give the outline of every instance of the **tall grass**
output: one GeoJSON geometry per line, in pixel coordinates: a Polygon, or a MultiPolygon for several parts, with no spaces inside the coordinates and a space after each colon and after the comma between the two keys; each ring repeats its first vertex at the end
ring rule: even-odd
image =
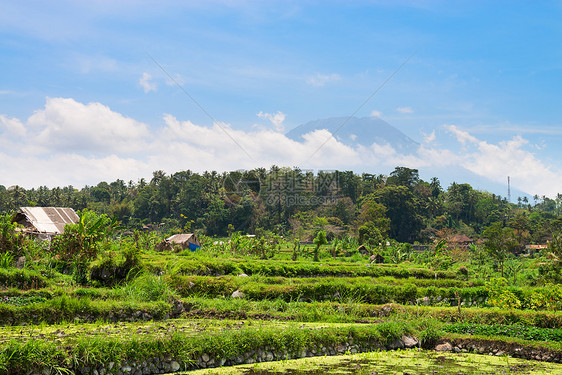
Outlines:
{"type": "Polygon", "coordinates": [[[13,254],[7,252],[5,253],[0,253],[0,268],[4,268],[4,269],[12,267],[14,261],[14,257],[13,254]]]}
{"type": "Polygon", "coordinates": [[[147,274],[142,274],[125,285],[122,289],[126,297],[134,300],[143,302],[160,301],[170,301],[177,299],[177,295],[163,277],[145,273],[147,274]]]}

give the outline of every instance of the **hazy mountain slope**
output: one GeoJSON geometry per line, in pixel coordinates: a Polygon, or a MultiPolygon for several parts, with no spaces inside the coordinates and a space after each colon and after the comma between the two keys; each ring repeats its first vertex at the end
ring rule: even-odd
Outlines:
{"type": "MultiPolygon", "coordinates": [[[[399,154],[415,154],[418,149],[419,144],[391,125],[380,118],[374,117],[357,118],[335,117],[312,121],[294,128],[286,134],[287,137],[296,141],[303,141],[303,135],[316,130],[325,129],[331,132],[337,140],[351,147],[359,145],[370,147],[373,143],[382,144],[390,144],[399,154]]],[[[507,198],[507,175],[504,182],[498,182],[477,174],[459,165],[454,167],[449,166],[445,167],[427,166],[420,169],[420,176],[428,182],[432,177],[438,177],[441,181],[443,188],[447,189],[452,182],[471,184],[475,189],[488,191],[507,198]]],[[[389,173],[393,170],[365,170],[365,167],[350,166],[349,169],[357,173],[389,173]]],[[[515,180],[511,190],[512,202],[516,201],[518,196],[530,196],[529,194],[516,188],[516,181],[515,180]]]]}
{"type": "Polygon", "coordinates": [[[361,145],[366,146],[370,146],[374,143],[381,144],[390,144],[393,148],[402,153],[411,153],[415,152],[419,144],[407,136],[399,130],[378,117],[371,117],[359,118],[353,117],[349,119],[346,117],[335,117],[312,121],[294,128],[285,135],[289,138],[298,141],[303,141],[302,136],[315,130],[325,129],[331,132],[338,141],[350,146],[361,145]]]}

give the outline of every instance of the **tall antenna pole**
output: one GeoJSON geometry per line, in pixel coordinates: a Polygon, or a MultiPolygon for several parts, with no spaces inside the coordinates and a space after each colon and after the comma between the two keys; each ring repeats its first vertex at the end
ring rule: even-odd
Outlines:
{"type": "Polygon", "coordinates": [[[510,181],[510,176],[507,177],[508,185],[508,202],[511,203],[511,196],[510,181]]]}

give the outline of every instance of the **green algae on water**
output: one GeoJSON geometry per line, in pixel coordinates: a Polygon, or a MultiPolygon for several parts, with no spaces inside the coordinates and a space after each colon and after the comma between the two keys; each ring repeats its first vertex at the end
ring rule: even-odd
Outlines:
{"type": "Polygon", "coordinates": [[[453,374],[497,374],[537,375],[544,374],[562,374],[562,364],[534,361],[515,358],[507,356],[491,356],[468,353],[455,353],[418,350],[361,353],[353,355],[314,357],[292,360],[259,363],[255,364],[191,371],[190,375],[331,375],[347,374],[370,375],[384,374],[415,375],[438,374],[448,375],[453,374]]]}

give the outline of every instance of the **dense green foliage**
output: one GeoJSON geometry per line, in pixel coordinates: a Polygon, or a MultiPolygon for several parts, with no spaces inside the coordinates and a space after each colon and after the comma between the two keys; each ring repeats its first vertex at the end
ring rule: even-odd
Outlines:
{"type": "MultiPolygon", "coordinates": [[[[187,231],[197,230],[212,235],[225,235],[237,231],[254,233],[259,228],[286,235],[291,234],[298,238],[312,240],[319,230],[325,230],[329,241],[346,233],[352,235],[361,234],[361,241],[375,246],[387,237],[402,242],[426,241],[446,237],[452,232],[467,234],[471,237],[479,236],[487,226],[500,222],[502,227],[511,228],[519,246],[529,243],[543,243],[562,228],[562,195],[554,199],[535,196],[533,204],[525,197],[512,204],[502,197],[473,189],[469,184],[453,183],[444,191],[436,177],[427,182],[420,179],[416,169],[397,167],[389,176],[365,174],[357,175],[348,171],[312,172],[273,166],[269,170],[263,169],[226,173],[208,172],[199,174],[188,171],[178,172],[168,176],[161,171],[154,172],[152,180],[104,182],[78,190],[71,186],[51,189],[43,187],[26,190],[18,186],[7,189],[0,188],[0,212],[10,212],[21,206],[65,206],[81,210],[88,209],[117,218],[128,227],[140,229],[145,223],[167,228],[182,228],[187,231]]],[[[0,238],[0,253],[16,239],[7,238],[2,230],[0,238]]]]}
{"type": "Polygon", "coordinates": [[[465,323],[463,324],[459,324],[449,325],[444,328],[446,332],[477,335],[485,335],[494,336],[498,335],[519,338],[529,340],[562,342],[562,329],[541,328],[518,325],[485,325],[465,323]]]}

